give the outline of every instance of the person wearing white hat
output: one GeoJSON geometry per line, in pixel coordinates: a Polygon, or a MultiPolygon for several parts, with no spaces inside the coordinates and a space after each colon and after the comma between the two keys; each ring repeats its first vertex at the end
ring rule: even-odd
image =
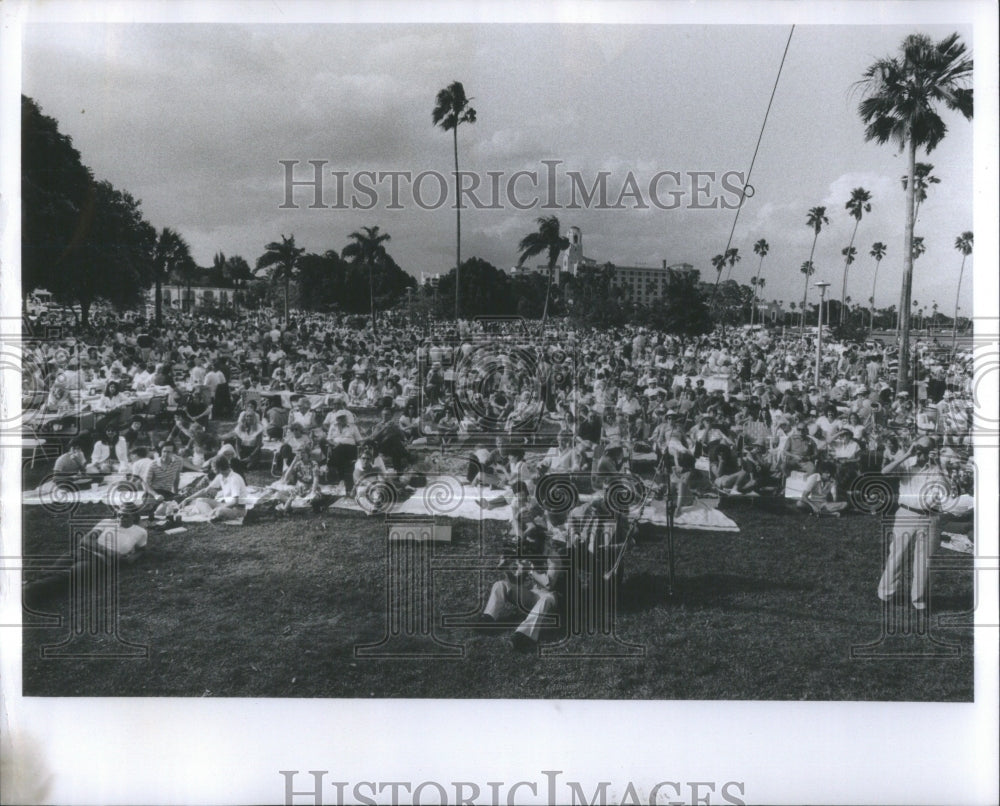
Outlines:
{"type": "Polygon", "coordinates": [[[892,540],[877,591],[880,599],[887,603],[892,602],[899,591],[912,549],[912,578],[910,588],[910,600],[916,610],[925,610],[928,602],[928,569],[930,558],[940,542],[940,519],[943,500],[949,492],[949,480],[933,457],[937,445],[931,437],[923,436],[914,441],[904,455],[882,468],[885,474],[899,473],[899,506],[895,514],[892,527],[892,540]]]}

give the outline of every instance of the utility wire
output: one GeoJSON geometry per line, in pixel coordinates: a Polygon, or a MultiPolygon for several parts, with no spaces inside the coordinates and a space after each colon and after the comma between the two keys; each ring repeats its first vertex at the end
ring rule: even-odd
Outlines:
{"type": "MultiPolygon", "coordinates": [[[[747,187],[753,189],[749,182],[762,140],[768,118],[774,99],[782,71],[787,55],[795,26],[792,25],[774,84],[761,127],[758,138],[742,190],[740,199],[723,256],[729,251],[735,230],[743,204],[747,196],[747,187]]],[[[713,295],[713,302],[719,284],[717,280],[713,295]]],[[[721,268],[718,274],[721,278],[721,268]]]]}

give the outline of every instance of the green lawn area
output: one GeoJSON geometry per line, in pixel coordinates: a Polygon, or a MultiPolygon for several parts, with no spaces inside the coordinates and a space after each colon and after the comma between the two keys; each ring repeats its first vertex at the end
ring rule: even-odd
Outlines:
{"type": "MultiPolygon", "coordinates": [[[[669,595],[666,530],[645,528],[627,558],[622,602],[614,615],[615,637],[603,634],[548,641],[546,653],[526,656],[512,652],[500,635],[482,635],[451,622],[480,611],[497,572],[474,570],[493,566],[499,552],[502,524],[456,521],[451,544],[436,544],[429,560],[430,626],[436,642],[408,631],[383,646],[398,655],[431,651],[435,656],[361,657],[355,648],[380,643],[389,631],[386,528],[384,521],[350,513],[296,514],[237,527],[190,524],[182,535],[151,532],[147,554],[121,574],[117,604],[119,638],[148,648],[147,657],[114,657],[123,646],[110,637],[81,635],[67,645],[77,657],[43,657],[43,647],[61,644],[73,634],[68,604],[51,606],[62,623],[26,613],[23,661],[24,694],[42,696],[371,697],[973,701],[972,558],[941,550],[945,569],[933,572],[930,618],[918,623],[911,607],[883,608],[874,594],[882,562],[878,519],[864,515],[820,520],[745,502],[725,510],[740,526],[740,534],[675,533],[677,588],[669,595]],[[642,647],[634,657],[599,657],[593,653],[621,650],[622,643],[642,647]],[[852,646],[875,644],[875,657],[852,658],[852,646]]],[[[59,554],[68,547],[68,519],[30,506],[24,516],[24,556],[59,554]]],[[[77,509],[76,517],[101,517],[103,508],[77,509]]]]}

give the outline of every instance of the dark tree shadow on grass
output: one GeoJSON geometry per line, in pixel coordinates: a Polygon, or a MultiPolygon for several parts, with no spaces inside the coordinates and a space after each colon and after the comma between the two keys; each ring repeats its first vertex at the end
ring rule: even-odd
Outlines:
{"type": "Polygon", "coordinates": [[[815,590],[815,586],[792,582],[746,577],[730,574],[714,573],[676,579],[672,596],[666,575],[643,572],[626,577],[621,604],[623,612],[632,612],[649,610],[661,605],[724,605],[733,594],[780,592],[792,592],[799,593],[815,590]]]}

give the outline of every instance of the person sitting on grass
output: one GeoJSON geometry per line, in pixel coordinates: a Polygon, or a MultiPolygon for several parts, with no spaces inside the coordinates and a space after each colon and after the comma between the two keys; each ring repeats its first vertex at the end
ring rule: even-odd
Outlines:
{"type": "Polygon", "coordinates": [[[238,520],[245,515],[246,509],[241,499],[246,495],[247,487],[243,477],[234,472],[227,457],[221,455],[212,462],[216,475],[207,486],[183,499],[180,503],[182,509],[197,501],[204,501],[210,509],[208,521],[227,520],[238,520]]]}
{"type": "Polygon", "coordinates": [[[800,498],[795,504],[798,509],[817,516],[828,515],[839,517],[842,510],[847,507],[847,502],[837,502],[837,489],[834,464],[828,460],[823,459],[816,463],[816,472],[809,475],[806,479],[804,488],[800,498]]]}
{"type": "Polygon", "coordinates": [[[544,552],[545,531],[537,527],[524,537],[523,549],[516,557],[501,560],[506,576],[494,583],[479,622],[479,629],[483,631],[492,630],[504,613],[516,608],[519,613],[528,613],[509,638],[511,648],[515,651],[528,653],[536,651],[542,629],[548,626],[555,626],[555,612],[559,604],[562,585],[565,573],[563,556],[557,551],[544,552]]]}
{"type": "Polygon", "coordinates": [[[254,407],[246,409],[240,413],[233,431],[223,435],[220,440],[233,446],[237,455],[246,465],[248,469],[254,469],[259,459],[263,441],[264,427],[254,407]]]}
{"type": "Polygon", "coordinates": [[[476,449],[470,454],[466,473],[466,480],[469,485],[476,483],[477,478],[483,486],[500,486],[503,475],[505,459],[503,447],[503,437],[497,436],[495,442],[495,447],[491,450],[484,448],[476,449]]]}
{"type": "Polygon", "coordinates": [[[281,501],[275,509],[280,512],[287,512],[295,499],[304,499],[309,501],[313,510],[318,512],[326,501],[320,492],[320,466],[315,460],[313,454],[314,449],[311,441],[303,441],[298,450],[295,458],[282,477],[280,483],[288,488],[279,492],[281,501]]]}
{"type": "Polygon", "coordinates": [[[710,473],[716,489],[727,494],[737,494],[748,491],[748,474],[732,446],[719,442],[710,453],[710,473]]]}
{"type": "Polygon", "coordinates": [[[75,550],[60,557],[37,579],[26,583],[23,588],[23,600],[28,607],[39,606],[56,595],[67,596],[75,584],[77,590],[82,590],[97,580],[107,577],[107,573],[100,574],[97,568],[109,566],[121,560],[131,565],[147,545],[148,534],[146,529],[138,525],[138,511],[136,505],[128,504],[120,509],[116,518],[105,518],[98,522],[80,541],[75,550]]]}
{"type": "Polygon", "coordinates": [[[388,457],[393,467],[397,472],[401,472],[406,466],[408,456],[405,437],[394,416],[394,410],[392,406],[386,406],[381,409],[381,420],[374,425],[368,441],[374,445],[379,454],[388,457]]]}
{"type": "Polygon", "coordinates": [[[83,448],[83,439],[79,437],[73,437],[68,444],[67,451],[56,459],[53,471],[53,479],[61,481],[81,480],[86,478],[87,465],[83,448]]]}
{"type": "Polygon", "coordinates": [[[311,434],[298,422],[291,422],[285,430],[283,441],[272,460],[271,475],[277,477],[281,476],[292,462],[299,447],[305,441],[311,441],[311,434]]]}
{"type": "Polygon", "coordinates": [[[124,443],[120,438],[117,429],[112,426],[107,429],[95,442],[92,449],[91,460],[86,469],[88,473],[100,474],[105,475],[111,473],[115,462],[123,459],[127,462],[127,450],[123,458],[117,455],[117,449],[120,442],[124,447],[124,443]]]}
{"type": "Polygon", "coordinates": [[[780,457],[781,476],[787,476],[793,469],[809,474],[814,472],[818,449],[817,444],[813,438],[809,436],[808,424],[804,421],[797,424],[789,434],[780,457]]]}

